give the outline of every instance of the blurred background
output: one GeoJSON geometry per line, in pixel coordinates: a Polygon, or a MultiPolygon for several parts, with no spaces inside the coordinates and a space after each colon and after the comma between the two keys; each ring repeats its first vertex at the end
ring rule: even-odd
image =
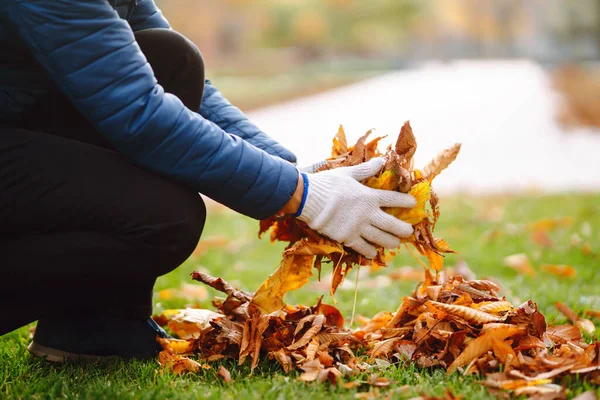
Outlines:
{"type": "Polygon", "coordinates": [[[516,189],[585,190],[600,188],[596,172],[600,164],[595,155],[600,151],[600,30],[600,0],[193,0],[156,0],[173,27],[195,42],[203,53],[209,70],[208,76],[230,101],[245,111],[260,127],[297,153],[300,164],[326,157],[338,125],[343,124],[352,140],[371,128],[394,138],[405,120],[410,120],[420,145],[416,160],[424,162],[455,140],[464,143],[462,156],[437,189],[457,191],[504,191],[516,189]],[[512,170],[505,163],[507,155],[519,161],[512,170]],[[556,168],[556,159],[563,160],[561,168],[556,168]]]}

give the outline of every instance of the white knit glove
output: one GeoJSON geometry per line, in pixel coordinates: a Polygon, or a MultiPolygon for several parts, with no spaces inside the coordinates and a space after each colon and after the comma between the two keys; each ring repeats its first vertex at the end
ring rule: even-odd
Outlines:
{"type": "Polygon", "coordinates": [[[338,168],[309,175],[303,174],[305,181],[305,200],[301,206],[297,218],[307,223],[310,227],[334,240],[342,243],[368,258],[374,258],[377,253],[376,246],[387,248],[397,248],[400,244],[400,239],[410,236],[413,232],[412,226],[383,211],[380,207],[390,207],[413,208],[416,203],[415,198],[410,195],[397,192],[370,188],[360,183],[361,180],[374,176],[379,172],[385,163],[382,156],[356,166],[338,168]]]}

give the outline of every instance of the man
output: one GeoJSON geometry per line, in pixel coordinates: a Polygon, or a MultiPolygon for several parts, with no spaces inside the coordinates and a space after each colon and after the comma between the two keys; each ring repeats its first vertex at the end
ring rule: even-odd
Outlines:
{"type": "Polygon", "coordinates": [[[377,246],[398,247],[400,237],[411,235],[413,227],[383,212],[380,207],[413,207],[413,197],[399,193],[369,189],[358,182],[379,172],[384,160],[376,159],[358,166],[315,174],[301,174],[295,166],[295,155],[259,130],[208,81],[204,82],[204,66],[199,52],[187,39],[172,30],[152,0],[123,1],[115,0],[0,0],[0,294],[3,307],[0,335],[39,319],[30,352],[54,361],[87,356],[151,356],[157,354],[156,334],[165,334],[149,319],[154,279],[180,265],[196,247],[207,214],[198,191],[243,214],[259,220],[279,212],[293,214],[313,228],[371,258],[377,246]]]}

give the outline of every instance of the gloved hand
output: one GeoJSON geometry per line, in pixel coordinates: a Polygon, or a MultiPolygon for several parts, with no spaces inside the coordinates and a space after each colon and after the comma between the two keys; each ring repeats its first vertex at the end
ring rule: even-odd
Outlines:
{"type": "Polygon", "coordinates": [[[326,160],[322,160],[307,166],[299,167],[298,168],[299,171],[302,172],[309,174],[313,174],[319,168],[327,163],[327,161],[326,160]]]}
{"type": "Polygon", "coordinates": [[[309,227],[351,248],[368,258],[374,258],[377,254],[376,246],[387,248],[397,248],[400,244],[400,239],[410,236],[413,232],[412,226],[383,211],[380,207],[390,207],[413,208],[417,202],[411,195],[387,190],[372,189],[360,183],[361,180],[374,176],[380,171],[385,162],[382,156],[356,166],[333,169],[309,175],[303,174],[304,179],[309,183],[305,186],[304,201],[297,213],[297,218],[307,223],[309,227]]]}

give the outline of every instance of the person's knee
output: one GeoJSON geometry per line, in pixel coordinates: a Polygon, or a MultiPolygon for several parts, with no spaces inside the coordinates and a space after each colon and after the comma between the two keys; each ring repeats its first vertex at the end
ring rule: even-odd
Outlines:
{"type": "Polygon", "coordinates": [[[170,201],[168,215],[159,223],[164,227],[159,234],[160,238],[160,244],[154,249],[158,252],[157,259],[162,261],[157,264],[155,272],[157,276],[165,274],[176,268],[189,258],[196,247],[203,231],[206,218],[206,207],[200,195],[184,189],[183,193],[178,193],[172,197],[170,201]]]}
{"type": "Polygon", "coordinates": [[[167,92],[174,94],[180,98],[186,107],[194,111],[198,111],[202,100],[204,86],[205,72],[204,60],[198,48],[186,37],[175,31],[167,29],[149,29],[135,32],[135,37],[142,51],[153,69],[158,82],[164,87],[167,92]]]}

